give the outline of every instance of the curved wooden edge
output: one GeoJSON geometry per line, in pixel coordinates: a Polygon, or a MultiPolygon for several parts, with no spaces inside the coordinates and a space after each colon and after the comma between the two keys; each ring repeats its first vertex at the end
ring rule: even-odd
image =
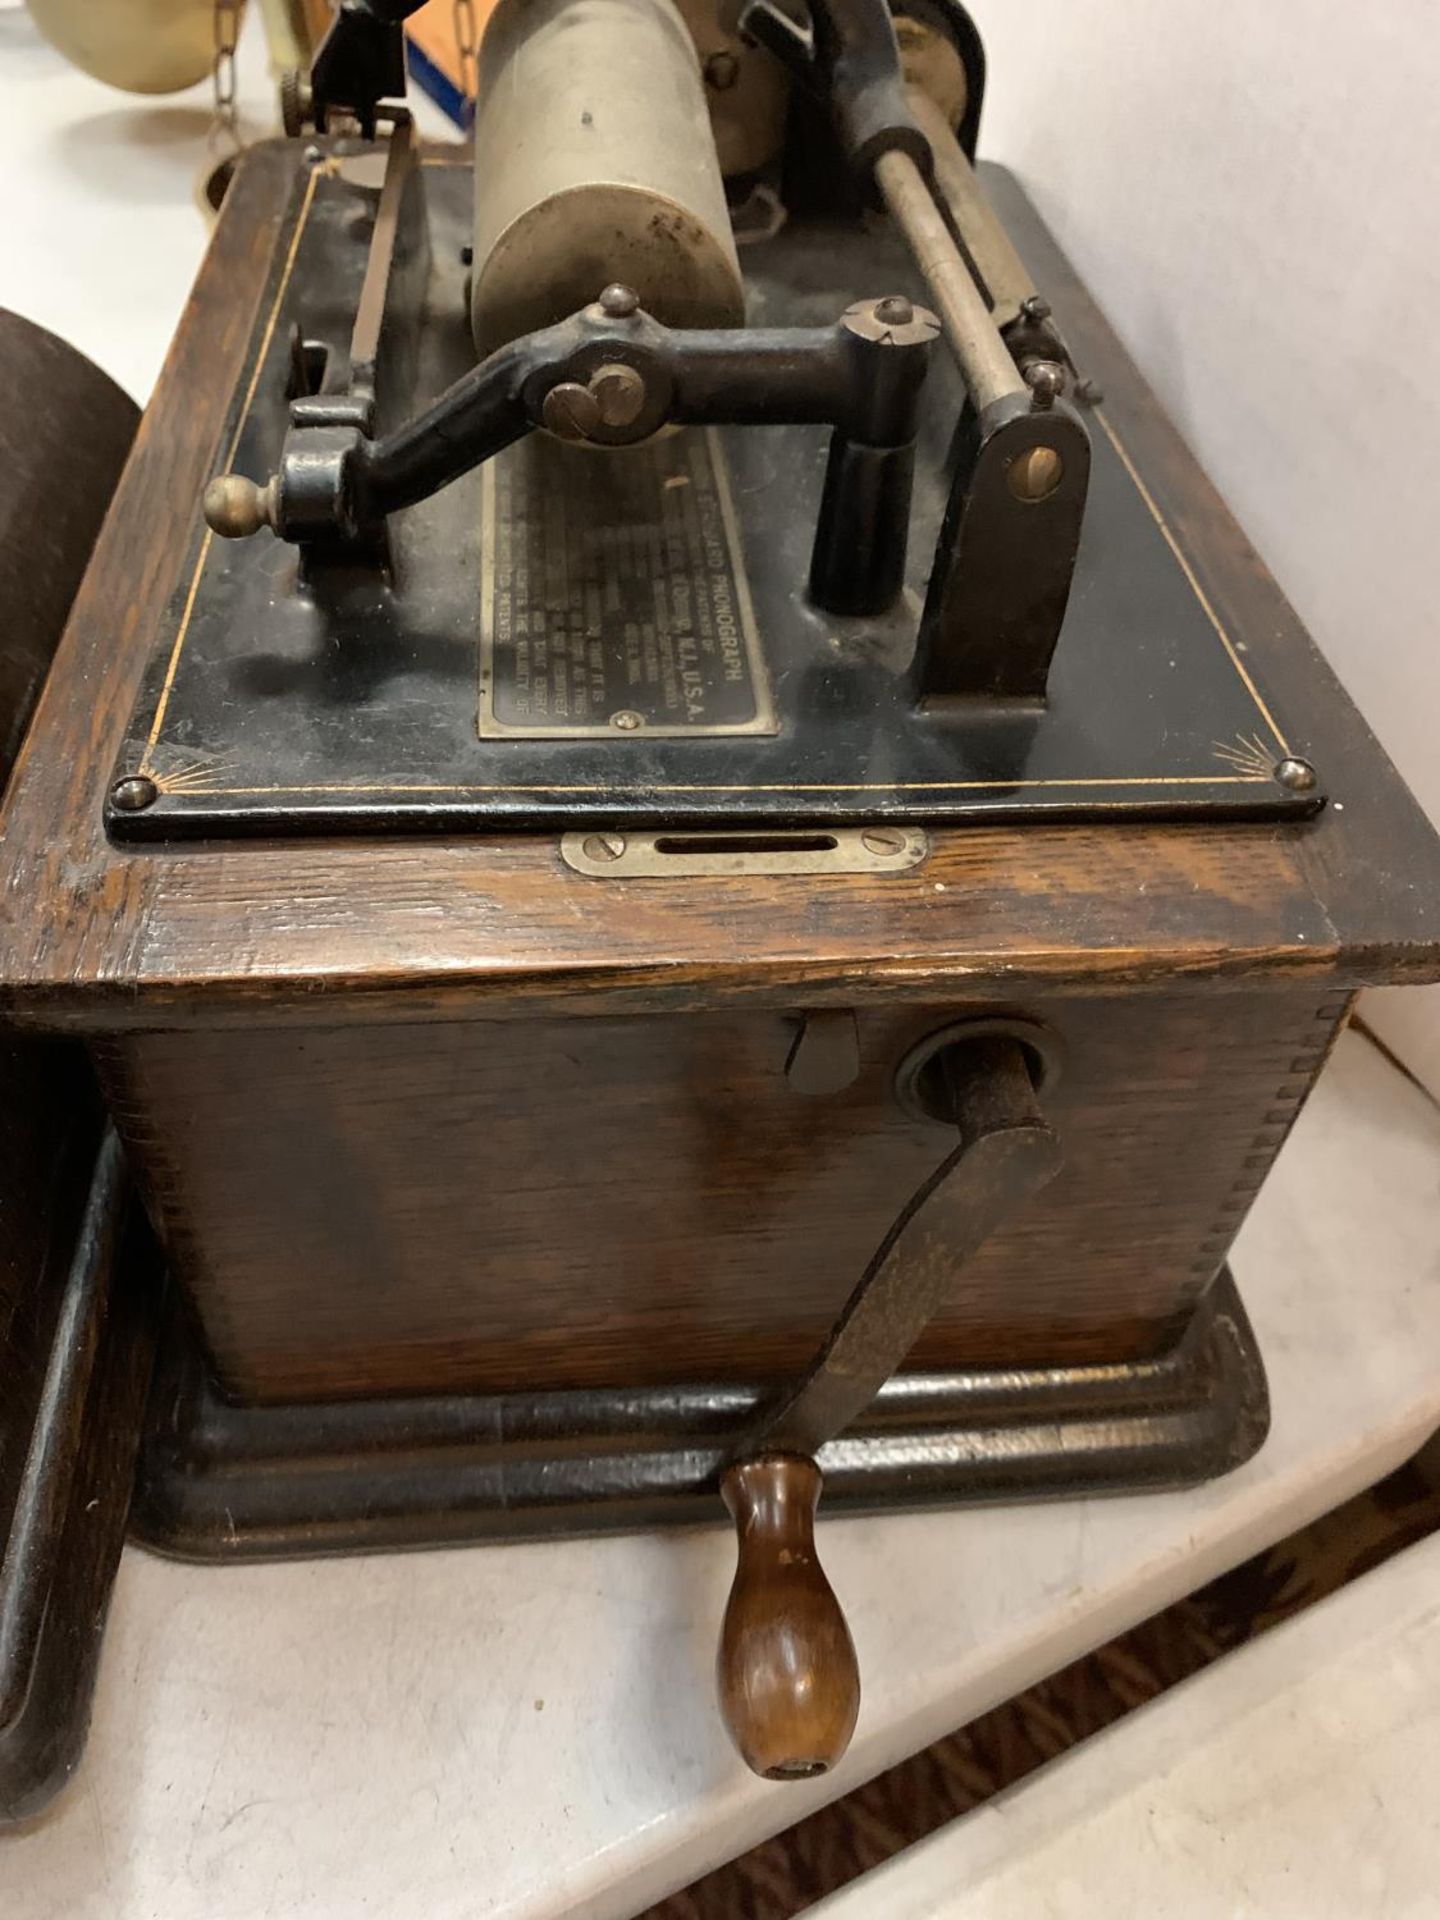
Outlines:
{"type": "Polygon", "coordinates": [[[7,1716],[0,1726],[0,1824],[21,1821],[39,1813],[69,1779],[78,1763],[88,1724],[105,1616],[128,1522],[136,1459],[154,1351],[154,1307],[145,1284],[148,1265],[139,1221],[127,1231],[127,1186],[118,1144],[107,1134],[76,1239],[34,1424],[28,1433],[5,1435],[6,1448],[23,1447],[26,1465],[0,1571],[0,1696],[7,1716]]]}
{"type": "MultiPolygon", "coordinates": [[[[38,1812],[74,1769],[86,1728],[105,1612],[125,1530],[153,1342],[137,1285],[114,1286],[124,1231],[126,1181],[119,1141],[101,1126],[96,1088],[78,1050],[65,1044],[0,1033],[0,1618],[0,1823],[38,1812]]],[[[0,311],[0,616],[0,783],[6,779],[135,434],[140,411],[108,376],[54,334],[0,311]]],[[[29,911],[32,887],[21,885],[10,910],[29,911]]]]}

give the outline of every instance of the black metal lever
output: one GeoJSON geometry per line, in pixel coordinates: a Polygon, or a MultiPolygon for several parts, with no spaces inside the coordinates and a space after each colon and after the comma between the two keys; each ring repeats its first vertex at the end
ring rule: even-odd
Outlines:
{"type": "Polygon", "coordinates": [[[664,424],[830,424],[834,431],[810,574],[811,598],[833,613],[876,613],[891,604],[903,583],[919,398],[939,322],[901,296],[857,302],[830,328],[668,330],[642,311],[631,290],[613,285],[580,314],[500,348],[414,420],[373,441],[354,420],[296,401],[278,472],[262,487],[240,475],[222,475],[206,488],[205,515],[214,532],[243,538],[268,525],[287,542],[333,547],[357,542],[392,514],[436,492],[538,426],[565,438],[614,448],[642,441],[664,424]]]}
{"type": "Polygon", "coordinates": [[[936,1059],[958,1140],[939,1166],[905,1203],[805,1373],[763,1410],[740,1453],[759,1451],[811,1454],[850,1425],[897,1369],[956,1281],[959,1271],[1012,1213],[1051,1180],[1061,1165],[1061,1146],[1040,1112],[1025,1050],[1017,1040],[988,1035],[956,1042],[936,1059]]]}

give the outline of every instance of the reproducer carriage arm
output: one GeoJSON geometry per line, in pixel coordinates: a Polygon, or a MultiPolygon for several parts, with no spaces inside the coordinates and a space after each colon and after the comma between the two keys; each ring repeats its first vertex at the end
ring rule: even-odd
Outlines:
{"type": "Polygon", "coordinates": [[[512,341],[455,384],[422,415],[376,440],[356,425],[349,395],[296,399],[279,471],[262,487],[236,474],[221,476],[206,491],[205,512],[212,529],[228,537],[245,537],[267,524],[284,540],[323,549],[372,535],[385,517],[432,494],[539,426],[566,440],[619,448],[645,440],[663,425],[825,423],[834,428],[810,571],[810,597],[834,613],[876,613],[891,604],[903,583],[919,396],[939,322],[901,296],[857,302],[831,328],[667,330],[641,311],[633,291],[612,285],[590,306],[558,326],[512,341]]]}

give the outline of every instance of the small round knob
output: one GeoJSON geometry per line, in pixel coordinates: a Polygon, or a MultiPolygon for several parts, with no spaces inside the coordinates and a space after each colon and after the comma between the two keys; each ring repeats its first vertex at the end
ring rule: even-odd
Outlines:
{"type": "Polygon", "coordinates": [[[879,299],[874,306],[875,318],[884,325],[904,327],[911,325],[914,319],[913,303],[903,295],[891,295],[879,299]]]}
{"type": "Polygon", "coordinates": [[[725,1472],[720,1490],[737,1528],[738,1559],[716,1661],[721,1710],[733,1742],[752,1771],[772,1780],[805,1779],[829,1770],[848,1748],[858,1714],[861,1684],[854,1646],[842,1610],[817,1558],[812,1524],[823,1478],[813,1459],[776,1453],[735,1464],[725,1472]]]}
{"type": "Polygon", "coordinates": [[[640,303],[637,293],[630,288],[618,283],[611,283],[600,292],[598,304],[605,315],[612,318],[624,318],[632,316],[638,311],[640,303]]]}
{"type": "Polygon", "coordinates": [[[313,126],[313,104],[309,85],[305,77],[298,69],[290,68],[282,72],[279,89],[280,116],[283,131],[288,138],[301,138],[313,126]]]}
{"type": "Polygon", "coordinates": [[[1031,391],[1032,408],[1036,411],[1048,411],[1064,392],[1066,377],[1065,367],[1058,361],[1042,358],[1030,360],[1024,367],[1024,378],[1031,391]]]}
{"type": "Polygon", "coordinates": [[[247,477],[237,474],[223,474],[212,479],[205,489],[202,503],[203,515],[209,527],[222,538],[238,539],[250,537],[263,526],[273,524],[273,494],[270,485],[263,488],[247,477]]]}

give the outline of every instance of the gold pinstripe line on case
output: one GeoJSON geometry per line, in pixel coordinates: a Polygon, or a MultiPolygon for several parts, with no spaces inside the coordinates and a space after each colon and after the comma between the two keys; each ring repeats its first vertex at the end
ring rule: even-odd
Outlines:
{"type": "MultiPolygon", "coordinates": [[[[290,280],[322,169],[311,169],[292,239],[249,382],[221,463],[227,469],[234,457],[255,396],[290,280]]],[[[207,527],[202,543],[139,771],[154,778],[149,762],[160,736],[199,588],[214,536],[207,527]]]]}
{"type": "Polygon", "coordinates": [[[1275,739],[1282,756],[1288,756],[1291,748],[1245,666],[1203,587],[1122,442],[1101,411],[1096,411],[1095,416],[1115,450],[1180,567],[1223,646],[1230,661],[1275,739]]]}

